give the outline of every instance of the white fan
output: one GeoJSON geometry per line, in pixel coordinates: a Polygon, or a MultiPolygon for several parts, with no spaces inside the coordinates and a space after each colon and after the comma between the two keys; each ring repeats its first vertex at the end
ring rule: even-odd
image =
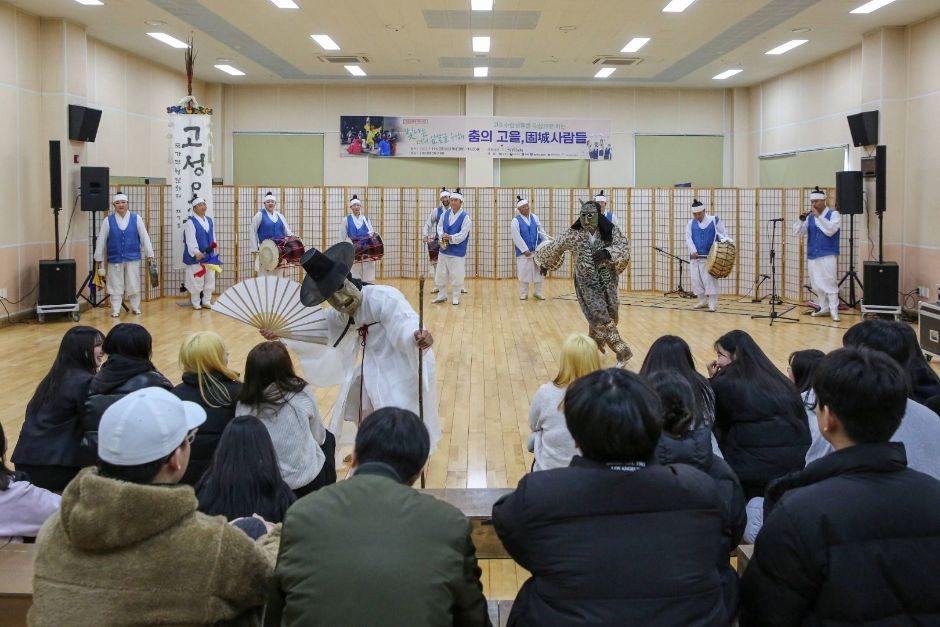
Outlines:
{"type": "Polygon", "coordinates": [[[326,345],[329,336],[328,325],[323,310],[319,307],[305,307],[300,300],[301,284],[278,276],[265,276],[245,280],[225,290],[212,306],[212,310],[263,330],[268,330],[280,337],[326,345]]]}

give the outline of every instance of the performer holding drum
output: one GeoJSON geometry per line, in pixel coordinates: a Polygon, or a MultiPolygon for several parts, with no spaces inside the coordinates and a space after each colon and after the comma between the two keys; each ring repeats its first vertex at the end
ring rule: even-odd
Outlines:
{"type": "Polygon", "coordinates": [[[734,260],[734,251],[733,242],[728,236],[723,223],[718,216],[706,215],[705,205],[695,198],[691,206],[692,216],[686,228],[686,240],[691,261],[690,267],[693,292],[699,300],[693,308],[700,309],[707,307],[712,312],[716,311],[718,296],[718,279],[728,275],[734,260]],[[712,248],[720,245],[724,248],[722,262],[716,269],[714,259],[719,251],[717,247],[712,255],[712,248]],[[725,260],[730,249],[730,260],[725,260]]]}
{"type": "MultiPolygon", "coordinates": [[[[427,245],[429,260],[431,266],[430,273],[432,279],[436,272],[440,248],[437,232],[437,226],[442,215],[449,209],[450,199],[450,192],[444,187],[442,187],[439,195],[440,205],[431,212],[424,226],[424,235],[427,245]]],[[[433,293],[439,292],[439,287],[435,284],[430,291],[433,293]]]]}
{"type": "MultiPolygon", "coordinates": [[[[270,191],[265,194],[263,201],[263,208],[252,218],[251,227],[251,241],[252,260],[256,271],[259,276],[274,275],[279,274],[278,268],[285,266],[280,259],[280,252],[288,238],[293,238],[293,233],[280,212],[276,210],[277,200],[276,196],[270,191]],[[270,259],[274,254],[269,245],[263,255],[259,254],[263,243],[268,240],[273,240],[278,252],[274,260],[270,259]]],[[[301,244],[299,253],[302,257],[303,251],[301,244]]]]}
{"type": "Polygon", "coordinates": [[[355,193],[349,201],[350,212],[343,221],[342,230],[343,238],[351,242],[355,250],[354,262],[350,270],[352,277],[370,284],[375,282],[375,270],[376,262],[382,258],[384,249],[381,239],[374,230],[367,217],[362,214],[362,203],[355,193]]]}

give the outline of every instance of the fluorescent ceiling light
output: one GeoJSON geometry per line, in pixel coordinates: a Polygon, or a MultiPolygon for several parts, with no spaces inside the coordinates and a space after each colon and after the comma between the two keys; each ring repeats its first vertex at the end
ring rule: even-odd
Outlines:
{"type": "Polygon", "coordinates": [[[595,74],[595,78],[606,78],[615,72],[616,68],[606,67],[601,69],[595,74]]]}
{"type": "Polygon", "coordinates": [[[325,50],[340,50],[340,48],[328,35],[322,34],[315,34],[310,37],[317,43],[325,50]]]}
{"type": "Polygon", "coordinates": [[[234,76],[243,76],[246,74],[244,72],[230,65],[226,64],[216,64],[214,67],[222,71],[234,76]]]}
{"type": "Polygon", "coordinates": [[[474,52],[484,53],[490,51],[490,36],[478,36],[472,38],[472,48],[474,52]]]}
{"type": "Polygon", "coordinates": [[[279,8],[284,9],[299,9],[298,5],[292,0],[271,0],[274,5],[279,8]]]}
{"type": "Polygon", "coordinates": [[[682,12],[692,4],[696,0],[671,0],[662,10],[662,12],[675,12],[677,13],[682,12]]]}
{"type": "Polygon", "coordinates": [[[714,80],[723,80],[735,75],[743,71],[742,69],[730,69],[714,76],[713,77],[714,80]]]}
{"type": "Polygon", "coordinates": [[[809,40],[801,39],[795,39],[769,50],[764,54],[769,55],[781,55],[793,49],[806,43],[809,40]]]}
{"type": "Polygon", "coordinates": [[[488,67],[474,67],[474,77],[488,77],[488,67]]]}
{"type": "Polygon", "coordinates": [[[626,53],[631,53],[636,52],[639,50],[649,42],[651,38],[635,37],[628,42],[621,50],[621,52],[626,53]]]}
{"type": "Polygon", "coordinates": [[[189,44],[167,34],[162,32],[151,32],[146,34],[172,47],[180,49],[184,49],[189,47],[189,44]]]}
{"type": "Polygon", "coordinates": [[[476,11],[489,11],[493,10],[493,0],[471,0],[471,10],[476,11]]]}
{"type": "Polygon", "coordinates": [[[90,6],[99,6],[105,4],[100,0],[74,0],[80,4],[90,6]]]}
{"type": "Polygon", "coordinates": [[[896,0],[872,0],[864,4],[849,12],[851,13],[856,14],[866,14],[871,13],[895,1],[896,0]]]}
{"type": "Polygon", "coordinates": [[[356,65],[344,65],[345,69],[351,74],[358,77],[366,76],[365,72],[360,66],[356,65]]]}

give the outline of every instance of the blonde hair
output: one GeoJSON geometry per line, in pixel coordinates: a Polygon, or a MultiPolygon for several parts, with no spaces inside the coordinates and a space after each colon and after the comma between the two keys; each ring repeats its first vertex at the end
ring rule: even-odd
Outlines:
{"type": "Polygon", "coordinates": [[[571,334],[565,340],[562,346],[559,369],[553,383],[558,387],[566,387],[579,378],[600,369],[600,353],[596,342],[585,334],[571,334]]]}
{"type": "Polygon", "coordinates": [[[220,407],[232,404],[235,400],[231,396],[224,384],[208,374],[215,372],[237,382],[239,375],[226,365],[226,350],[223,340],[217,333],[205,331],[192,334],[185,339],[180,349],[179,358],[179,365],[184,374],[191,373],[196,375],[201,397],[210,407],[220,407]]]}

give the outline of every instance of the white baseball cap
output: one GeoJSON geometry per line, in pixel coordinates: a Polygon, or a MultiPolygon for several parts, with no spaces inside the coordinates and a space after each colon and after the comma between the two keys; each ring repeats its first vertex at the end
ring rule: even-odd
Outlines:
{"type": "Polygon", "coordinates": [[[130,393],[113,404],[105,410],[98,427],[98,456],[102,461],[119,466],[133,466],[156,461],[168,456],[181,445],[189,432],[202,424],[206,419],[206,411],[196,403],[181,400],[164,388],[150,387],[130,393]]]}

